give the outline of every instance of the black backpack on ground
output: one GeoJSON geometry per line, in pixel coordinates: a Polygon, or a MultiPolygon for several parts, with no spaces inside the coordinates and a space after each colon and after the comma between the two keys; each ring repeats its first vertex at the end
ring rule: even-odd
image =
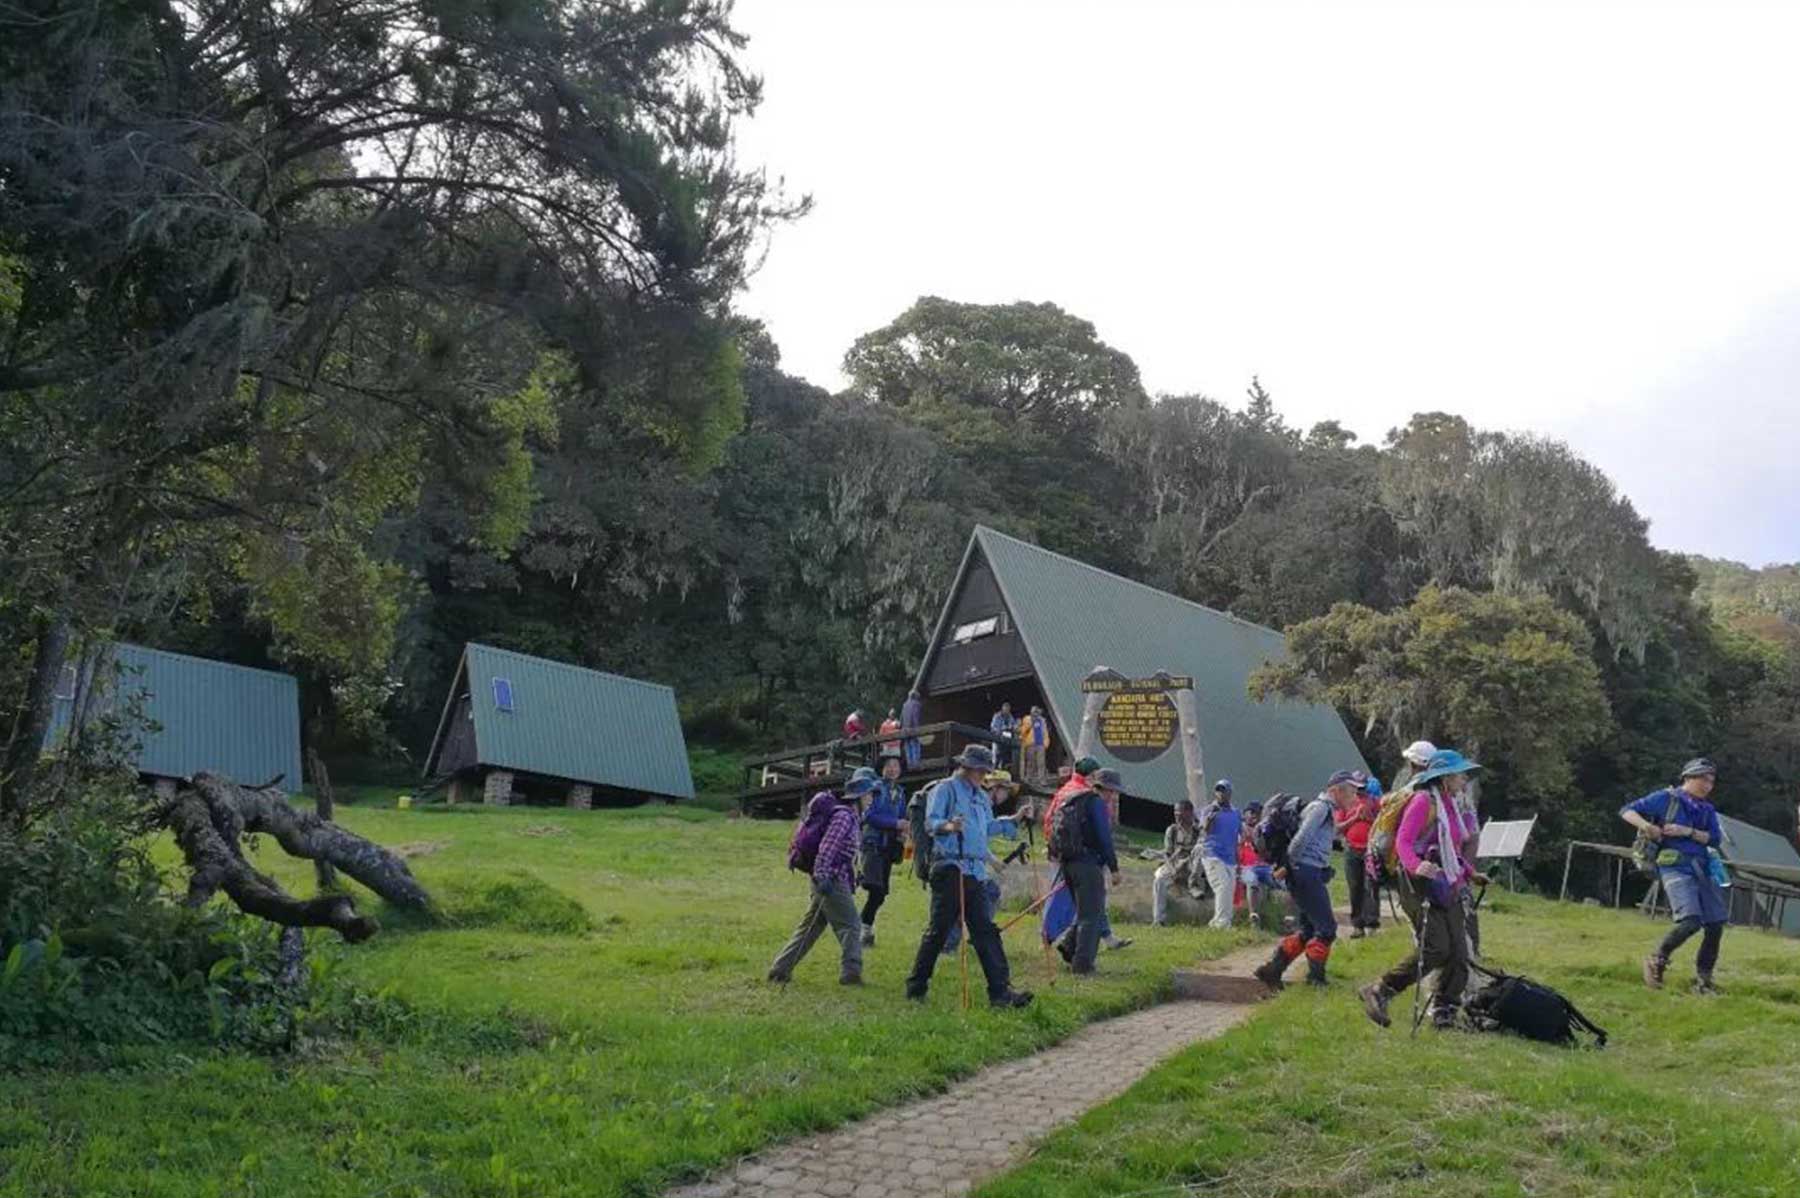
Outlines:
{"type": "Polygon", "coordinates": [[[1571,1047],[1579,1045],[1578,1032],[1593,1036],[1593,1048],[1605,1048],[1608,1033],[1583,1015],[1569,1000],[1553,989],[1523,976],[1512,975],[1471,962],[1471,968],[1490,980],[1466,1000],[1465,1009],[1470,1023],[1480,1031],[1509,1031],[1534,1040],[1571,1047]]]}

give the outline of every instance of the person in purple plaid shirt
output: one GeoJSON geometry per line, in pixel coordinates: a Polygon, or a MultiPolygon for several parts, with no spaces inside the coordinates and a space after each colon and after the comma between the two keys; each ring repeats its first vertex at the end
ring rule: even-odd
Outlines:
{"type": "MultiPolygon", "coordinates": [[[[862,986],[862,925],[854,902],[856,860],[861,840],[861,820],[858,802],[875,785],[871,779],[857,778],[846,787],[844,801],[837,804],[818,847],[811,874],[811,899],[807,910],[769,970],[768,980],[782,985],[791,980],[793,970],[829,925],[841,945],[840,984],[862,986]]],[[[827,795],[813,801],[832,801],[827,795]]]]}

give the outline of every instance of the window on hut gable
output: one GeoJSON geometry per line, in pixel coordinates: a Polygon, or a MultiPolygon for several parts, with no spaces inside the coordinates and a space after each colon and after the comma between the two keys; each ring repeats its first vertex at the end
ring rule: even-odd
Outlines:
{"type": "Polygon", "coordinates": [[[511,681],[505,678],[495,677],[492,681],[495,706],[499,711],[510,713],[514,711],[514,697],[511,681]]]}
{"type": "Polygon", "coordinates": [[[961,644],[993,635],[1005,631],[1003,616],[996,615],[958,625],[953,630],[951,640],[953,644],[961,644]]]}

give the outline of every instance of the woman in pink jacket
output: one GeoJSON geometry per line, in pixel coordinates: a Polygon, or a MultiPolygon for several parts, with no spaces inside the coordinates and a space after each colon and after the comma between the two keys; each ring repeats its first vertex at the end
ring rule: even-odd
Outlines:
{"type": "Polygon", "coordinates": [[[1438,1028],[1452,1026],[1469,978],[1468,947],[1462,893],[1472,881],[1486,882],[1460,850],[1478,830],[1474,817],[1464,812],[1456,800],[1468,784],[1468,775],[1482,767],[1452,750],[1438,750],[1412,782],[1416,790],[1397,831],[1395,849],[1401,868],[1400,901],[1415,929],[1415,948],[1380,979],[1359,991],[1367,1016],[1382,1027],[1389,1026],[1388,1002],[1432,971],[1440,971],[1431,1006],[1432,1023],[1438,1028]]]}

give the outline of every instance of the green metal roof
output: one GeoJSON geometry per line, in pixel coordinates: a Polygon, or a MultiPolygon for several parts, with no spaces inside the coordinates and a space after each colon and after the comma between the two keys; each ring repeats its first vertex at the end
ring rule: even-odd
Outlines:
{"type": "MultiPolygon", "coordinates": [[[[251,786],[281,775],[280,787],[291,794],[302,787],[298,686],[290,675],[119,642],[106,654],[119,673],[104,664],[96,671],[106,689],[87,706],[91,717],[119,707],[122,696],[142,695],[144,714],[156,730],[143,732],[136,766],[143,774],[184,779],[203,771],[223,774],[251,786]]],[[[67,733],[75,700],[59,690],[50,735],[53,742],[67,733]]]]}
{"type": "Polygon", "coordinates": [[[477,757],[480,764],[673,798],[694,798],[694,790],[674,692],[668,687],[470,642],[464,656],[476,734],[477,757]],[[495,696],[494,679],[510,683],[512,711],[502,711],[495,696]]]}
{"type": "MultiPolygon", "coordinates": [[[[1279,790],[1313,794],[1333,771],[1365,765],[1338,714],[1329,705],[1286,701],[1252,702],[1246,691],[1248,675],[1263,662],[1285,656],[1285,640],[1280,633],[1107,572],[978,525],[972,544],[987,560],[1030,657],[1065,746],[1074,744],[1083,711],[1082,679],[1099,664],[1139,678],[1161,670],[1193,676],[1207,782],[1230,778],[1239,803],[1263,798],[1279,790]]],[[[1178,743],[1154,761],[1137,765],[1117,761],[1096,746],[1096,757],[1119,768],[1131,795],[1172,805],[1185,795],[1183,757],[1178,743]]]]}

